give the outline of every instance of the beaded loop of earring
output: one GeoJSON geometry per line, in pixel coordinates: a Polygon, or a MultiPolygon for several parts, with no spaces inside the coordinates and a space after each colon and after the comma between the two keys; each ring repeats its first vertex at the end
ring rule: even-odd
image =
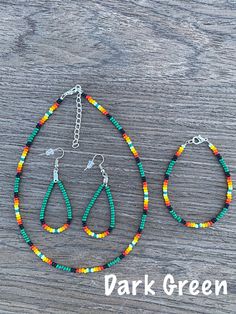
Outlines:
{"type": "Polygon", "coordinates": [[[72,219],[72,209],[69,198],[66,191],[64,186],[61,180],[59,180],[58,171],[59,173],[59,159],[61,159],[64,155],[64,150],[60,147],[56,149],[51,149],[47,150],[45,154],[48,155],[52,155],[57,151],[61,151],[62,155],[56,158],[53,173],[53,178],[49,185],[45,195],[43,201],[40,212],[40,221],[43,228],[45,230],[50,233],[56,234],[65,231],[70,226],[72,219]],[[67,211],[67,222],[60,227],[56,228],[53,228],[46,223],[45,220],[45,213],[47,205],[55,184],[58,184],[60,190],[64,199],[67,211]]]}
{"type": "Polygon", "coordinates": [[[84,170],[91,169],[95,163],[94,162],[94,161],[97,156],[101,156],[102,160],[102,162],[98,165],[100,169],[103,178],[103,182],[98,188],[94,194],[94,195],[87,206],[83,215],[82,220],[83,230],[90,236],[94,238],[103,238],[107,236],[111,233],[115,226],[115,209],[113,199],[110,188],[108,185],[108,176],[104,169],[102,165],[104,161],[104,157],[100,154],[96,154],[91,161],[90,159],[87,166],[84,170]],[[88,227],[87,222],[88,217],[93,206],[96,201],[104,189],[106,193],[110,209],[110,225],[108,229],[100,233],[96,233],[94,232],[88,227]]]}
{"type": "MultiPolygon", "coordinates": [[[[146,178],[142,163],[138,153],[126,132],[115,118],[111,115],[108,112],[104,107],[99,104],[90,96],[85,94],[82,90],[80,85],[77,85],[65,93],[53,104],[39,121],[28,138],[25,147],[24,147],[19,161],[17,167],[14,188],[14,207],[16,220],[23,238],[33,252],[45,263],[57,269],[74,273],[90,273],[102,271],[115,265],[125,258],[126,256],[130,254],[139,241],[140,238],[145,226],[148,210],[149,197],[148,196],[148,187],[146,178]],[[127,144],[136,162],[137,168],[138,168],[142,184],[143,198],[143,210],[137,231],[128,245],[123,249],[121,253],[106,263],[88,267],[72,267],[58,263],[43,253],[37,245],[32,242],[24,226],[20,206],[20,186],[24,165],[35,138],[45,123],[59,107],[67,95],[72,95],[78,93],[83,97],[103,115],[108,119],[118,131],[121,136],[127,144]]],[[[76,129],[77,139],[78,137],[78,129],[76,129]]],[[[79,102],[80,98],[78,98],[78,108],[80,104],[79,102]]]]}
{"type": "Polygon", "coordinates": [[[174,155],[167,168],[164,179],[163,186],[163,196],[165,204],[169,211],[172,217],[178,222],[182,224],[186,227],[195,228],[205,228],[210,227],[216,222],[220,220],[226,213],[232,200],[232,196],[233,186],[232,181],[229,170],[224,160],[220,154],[218,150],[213,144],[209,142],[207,138],[203,138],[200,134],[184,144],[180,146],[176,153],[174,155]],[[178,158],[183,152],[188,144],[193,144],[198,145],[205,142],[209,145],[208,146],[212,152],[216,157],[222,167],[225,174],[227,185],[227,189],[226,198],[224,206],[216,216],[207,221],[199,223],[192,221],[186,221],[176,213],[171,204],[169,199],[168,190],[169,178],[173,168],[178,158]]]}

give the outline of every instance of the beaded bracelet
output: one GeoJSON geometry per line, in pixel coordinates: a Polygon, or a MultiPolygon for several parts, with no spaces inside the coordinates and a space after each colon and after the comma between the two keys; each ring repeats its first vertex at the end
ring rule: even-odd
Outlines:
{"type": "Polygon", "coordinates": [[[67,95],[71,95],[79,92],[80,89],[76,86],[62,95],[49,109],[39,121],[30,135],[24,148],[18,164],[14,187],[14,206],[16,219],[20,229],[20,232],[24,239],[31,249],[42,261],[55,268],[69,272],[78,273],[85,273],[98,272],[111,267],[118,263],[133,250],[140,238],[145,225],[148,209],[148,188],[144,170],[139,155],[134,146],[130,138],[115,118],[109,114],[107,110],[96,102],[92,97],[87,95],[81,91],[81,96],[87,99],[87,101],[100,111],[118,130],[124,140],[128,145],[134,157],[141,177],[143,193],[143,211],[138,229],[131,242],[117,257],[102,265],[87,267],[71,267],[57,263],[43,253],[31,240],[24,227],[20,207],[20,185],[23,168],[26,158],[28,155],[31,147],[36,136],[39,132],[41,128],[59,106],[67,95]]]}
{"type": "Polygon", "coordinates": [[[195,228],[205,228],[210,227],[216,222],[220,220],[225,214],[228,210],[230,204],[232,200],[232,192],[233,188],[232,181],[229,170],[224,160],[218,151],[217,148],[206,139],[199,135],[188,141],[184,144],[180,146],[176,153],[175,153],[166,170],[163,185],[163,195],[164,201],[172,217],[178,222],[182,224],[186,227],[195,228]],[[200,223],[195,222],[191,221],[186,221],[176,213],[171,204],[169,199],[168,192],[168,188],[169,178],[173,168],[178,158],[183,152],[187,144],[193,144],[197,145],[202,143],[207,142],[210,149],[216,157],[222,167],[226,177],[227,187],[226,199],[224,206],[220,212],[214,217],[208,221],[200,223]]]}

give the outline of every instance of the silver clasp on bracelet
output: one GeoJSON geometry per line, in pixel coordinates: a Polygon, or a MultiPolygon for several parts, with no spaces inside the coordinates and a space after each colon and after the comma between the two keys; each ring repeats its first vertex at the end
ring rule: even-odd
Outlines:
{"type": "Polygon", "coordinates": [[[200,135],[196,136],[195,136],[191,139],[187,141],[186,141],[185,145],[189,144],[193,144],[198,145],[204,142],[208,142],[208,139],[203,137],[200,135]]]}

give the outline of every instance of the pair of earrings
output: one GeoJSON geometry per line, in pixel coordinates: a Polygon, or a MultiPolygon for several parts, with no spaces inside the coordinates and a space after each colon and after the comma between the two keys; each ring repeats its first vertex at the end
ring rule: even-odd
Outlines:
{"type": "MultiPolygon", "coordinates": [[[[72,208],[68,195],[61,179],[59,179],[59,160],[64,157],[64,150],[59,147],[55,149],[49,148],[44,154],[48,156],[53,155],[57,152],[61,154],[55,159],[53,174],[53,178],[50,183],[47,190],[43,200],[40,212],[40,221],[43,229],[50,233],[60,233],[68,229],[71,223],[73,217],[72,208]],[[45,222],[45,215],[46,209],[49,199],[54,187],[57,184],[62,194],[63,198],[65,202],[67,213],[67,219],[66,223],[61,226],[57,228],[53,228],[45,222]]],[[[89,160],[87,166],[84,170],[91,169],[95,164],[95,159],[100,156],[103,160],[98,164],[103,180],[94,194],[86,208],[82,217],[82,222],[83,230],[90,236],[94,238],[103,238],[110,234],[115,226],[115,209],[112,194],[110,188],[108,184],[108,175],[103,167],[104,160],[104,156],[100,154],[95,154],[92,160],[89,160]],[[103,190],[105,190],[107,197],[110,209],[110,225],[108,229],[100,233],[93,232],[87,225],[87,220],[91,210],[93,206],[103,190]]]]}

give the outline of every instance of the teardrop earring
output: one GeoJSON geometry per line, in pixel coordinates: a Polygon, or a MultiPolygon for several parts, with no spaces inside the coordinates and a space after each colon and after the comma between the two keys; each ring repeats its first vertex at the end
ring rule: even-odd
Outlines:
{"type": "Polygon", "coordinates": [[[53,173],[53,178],[50,183],[44,197],[40,212],[40,221],[43,228],[50,233],[60,233],[64,231],[69,227],[72,220],[72,208],[70,203],[69,198],[62,182],[59,178],[58,171],[59,173],[59,161],[64,155],[64,150],[59,147],[55,149],[51,148],[41,155],[48,155],[46,156],[54,155],[55,152],[61,152],[61,155],[55,159],[55,163],[53,173]],[[49,198],[56,183],[57,184],[61,192],[66,205],[67,213],[67,222],[63,225],[61,227],[55,228],[50,227],[45,221],[45,213],[49,198]]]}
{"type": "Polygon", "coordinates": [[[114,228],[115,226],[115,209],[113,199],[110,188],[108,185],[108,176],[101,164],[105,163],[104,162],[104,156],[100,154],[96,154],[93,158],[93,159],[88,161],[87,167],[83,170],[91,169],[94,166],[96,157],[100,156],[102,159],[101,163],[98,166],[100,169],[103,179],[103,183],[99,185],[99,186],[94,195],[87,206],[83,215],[82,220],[83,230],[90,236],[94,238],[103,238],[109,235],[114,228]],[[91,209],[103,190],[104,189],[105,189],[110,209],[110,225],[108,229],[100,233],[96,233],[92,231],[88,228],[87,221],[88,217],[90,213],[91,209]]]}

